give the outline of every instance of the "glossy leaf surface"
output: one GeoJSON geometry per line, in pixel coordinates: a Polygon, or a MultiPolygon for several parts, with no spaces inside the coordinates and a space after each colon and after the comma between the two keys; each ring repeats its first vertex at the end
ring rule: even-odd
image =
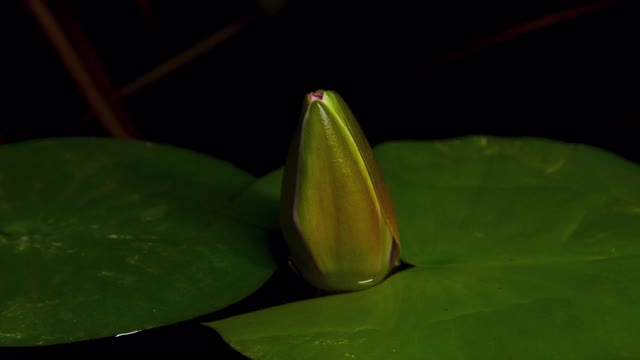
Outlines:
{"type": "Polygon", "coordinates": [[[272,273],[275,267],[268,250],[266,232],[226,215],[228,204],[253,181],[253,177],[225,162],[191,152],[167,146],[93,138],[74,138],[36,141],[0,146],[0,346],[22,346],[60,343],[114,335],[172,323],[212,312],[240,300],[258,288],[272,273]]]}
{"type": "Polygon", "coordinates": [[[211,323],[231,345],[249,357],[256,359],[296,358],[302,359],[353,358],[380,359],[544,359],[639,359],[640,347],[636,341],[640,328],[640,218],[640,167],[616,156],[594,148],[537,139],[509,139],[486,137],[468,137],[444,141],[387,143],[375,150],[396,206],[403,243],[403,260],[416,266],[395,275],[374,288],[356,293],[325,297],[276,307],[211,323]]]}

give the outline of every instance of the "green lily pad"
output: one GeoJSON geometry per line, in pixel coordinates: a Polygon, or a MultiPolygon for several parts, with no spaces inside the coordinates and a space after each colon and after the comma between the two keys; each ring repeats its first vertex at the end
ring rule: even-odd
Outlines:
{"type": "Polygon", "coordinates": [[[206,314],[238,301],[254,291],[271,275],[275,267],[268,250],[267,235],[264,231],[233,219],[225,213],[227,205],[255,180],[252,176],[222,161],[173,147],[146,143],[92,138],[70,138],[34,141],[0,146],[0,346],[22,346],[52,344],[109,336],[160,326],[206,314]]]}
{"type": "Polygon", "coordinates": [[[228,213],[243,222],[255,225],[265,229],[274,230],[279,229],[280,224],[279,217],[279,200],[283,173],[283,169],[280,168],[265,175],[257,179],[252,183],[238,196],[233,201],[228,208],[228,213]]]}
{"type": "Polygon", "coordinates": [[[591,147],[530,138],[516,139],[485,137],[467,137],[444,141],[387,143],[375,150],[398,212],[403,260],[416,266],[390,277],[380,285],[364,291],[321,298],[284,305],[210,323],[234,348],[254,359],[294,358],[299,359],[354,358],[379,359],[640,359],[637,335],[640,331],[640,167],[613,155],[591,147]]]}
{"type": "Polygon", "coordinates": [[[377,154],[393,195],[402,232],[403,260],[415,265],[445,263],[533,260],[547,261],[557,259],[562,261],[588,259],[636,253],[640,248],[640,167],[614,155],[591,147],[534,139],[509,139],[478,137],[468,137],[449,141],[389,143],[379,148],[377,154]]]}

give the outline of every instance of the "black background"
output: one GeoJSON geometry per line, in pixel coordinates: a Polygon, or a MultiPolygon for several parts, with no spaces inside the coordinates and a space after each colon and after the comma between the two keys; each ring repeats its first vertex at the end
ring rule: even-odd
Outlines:
{"type": "MultiPolygon", "coordinates": [[[[281,166],[300,113],[303,94],[321,88],[337,90],[352,108],[371,144],[400,139],[436,139],[472,134],[515,136],[537,136],[598,146],[640,163],[640,104],[639,5],[632,1],[525,0],[521,1],[374,2],[352,1],[285,1],[278,11],[267,12],[258,1],[227,1],[205,2],[117,1],[60,1],[48,3],[55,14],[69,14],[92,46],[114,89],[118,89],[159,64],[233,22],[249,16],[248,25],[220,45],[121,101],[137,138],[184,147],[227,160],[257,176],[281,166]],[[152,23],[140,13],[140,5],[147,3],[153,10],[152,23]]],[[[4,111],[0,118],[0,143],[56,136],[109,136],[94,116],[24,1],[4,3],[8,38],[3,52],[5,80],[4,111]]],[[[188,323],[117,339],[46,348],[40,350],[195,349],[213,351],[209,341],[217,336],[213,331],[188,323]]],[[[226,351],[221,342],[215,351],[226,351]]]]}
{"type": "MultiPolygon", "coordinates": [[[[254,20],[228,41],[121,101],[139,138],[194,149],[229,161],[259,176],[281,165],[297,121],[304,93],[320,88],[338,90],[353,109],[372,145],[388,140],[442,138],[470,134],[539,136],[598,145],[638,162],[640,118],[638,34],[640,25],[637,2],[603,2],[611,5],[546,26],[537,21],[573,8],[577,11],[594,2],[558,0],[506,2],[498,1],[471,2],[453,1],[441,3],[330,1],[289,1],[274,15],[263,12],[251,1],[194,2],[150,2],[156,14],[157,32],[148,31],[134,1],[52,1],[53,11],[63,3],[91,43],[116,90],[140,75],[237,19],[251,13],[254,20]],[[534,31],[523,31],[510,39],[464,54],[474,44],[529,23],[541,25],[534,31]]],[[[40,137],[72,135],[109,136],[90,113],[88,106],[28,9],[20,2],[4,13],[12,15],[14,48],[4,54],[16,64],[5,69],[16,81],[8,86],[9,99],[0,123],[0,134],[8,142],[40,137]]]]}

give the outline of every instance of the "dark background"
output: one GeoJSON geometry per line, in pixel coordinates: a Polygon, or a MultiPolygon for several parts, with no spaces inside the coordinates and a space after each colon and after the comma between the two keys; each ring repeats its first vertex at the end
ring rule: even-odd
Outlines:
{"type": "MultiPolygon", "coordinates": [[[[515,2],[497,1],[397,2],[246,0],[203,2],[137,1],[66,1],[47,2],[71,38],[83,37],[102,71],[94,72],[94,78],[107,77],[105,95],[124,116],[136,138],[178,145],[227,160],[259,176],[281,165],[300,113],[303,95],[318,88],[335,89],[347,100],[372,144],[390,140],[442,138],[470,134],[537,136],[593,144],[640,162],[637,137],[640,132],[639,48],[640,20],[637,1],[524,0],[515,2]],[[124,98],[113,100],[118,91],[150,70],[226,27],[247,19],[246,24],[220,44],[124,98]]],[[[3,13],[11,16],[13,49],[4,54],[16,64],[5,69],[16,81],[9,89],[8,107],[0,120],[0,138],[7,142],[51,136],[86,135],[109,136],[95,116],[24,0],[3,13]]]]}
{"type": "MultiPolygon", "coordinates": [[[[598,146],[640,163],[640,105],[639,4],[634,1],[596,1],[558,0],[409,2],[258,0],[198,1],[64,1],[41,2],[62,28],[127,137],[177,145],[227,160],[258,176],[283,165],[290,138],[299,119],[303,94],[321,88],[337,90],[348,102],[373,146],[384,141],[406,139],[436,139],[472,134],[543,137],[598,146]],[[156,79],[137,90],[123,95],[123,89],[169,59],[189,53],[188,49],[215,34],[227,35],[224,40],[156,79]]],[[[86,92],[77,86],[33,9],[31,0],[3,3],[7,38],[4,49],[4,112],[0,118],[0,144],[37,138],[61,136],[112,136],[86,101],[86,92]]],[[[208,339],[216,333],[193,325],[183,324],[131,337],[49,349],[210,349],[208,339]]]]}

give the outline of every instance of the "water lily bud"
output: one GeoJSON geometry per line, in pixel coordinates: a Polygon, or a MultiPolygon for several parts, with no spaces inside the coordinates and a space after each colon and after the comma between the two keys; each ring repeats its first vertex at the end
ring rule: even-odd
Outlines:
{"type": "Polygon", "coordinates": [[[301,122],[292,143],[284,173],[281,202],[281,224],[295,267],[306,280],[317,288],[332,291],[352,291],[366,288],[381,282],[399,261],[400,249],[397,222],[392,202],[373,152],[355,118],[343,99],[333,91],[318,90],[306,96],[301,122]]]}

